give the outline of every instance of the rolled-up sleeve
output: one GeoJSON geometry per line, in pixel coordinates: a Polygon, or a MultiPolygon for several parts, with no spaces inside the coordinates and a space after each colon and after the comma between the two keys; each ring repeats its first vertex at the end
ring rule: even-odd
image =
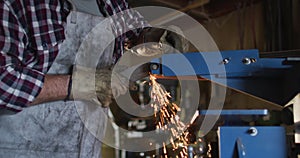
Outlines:
{"type": "Polygon", "coordinates": [[[1,72],[0,79],[1,77],[0,84],[0,104],[2,107],[6,107],[13,110],[20,111],[24,107],[34,100],[41,90],[44,80],[44,74],[29,68],[24,67],[17,65],[19,64],[11,63],[11,65],[1,67],[0,74],[1,72]]]}
{"type": "Polygon", "coordinates": [[[43,2],[45,0],[36,1],[33,3],[37,3],[35,8],[31,3],[28,8],[25,4],[21,3],[17,0],[13,1],[0,1],[0,8],[0,107],[4,107],[13,110],[20,111],[31,103],[39,94],[43,86],[45,74],[49,69],[56,57],[58,52],[59,46],[64,39],[64,28],[63,17],[61,15],[59,1],[43,2]]]}

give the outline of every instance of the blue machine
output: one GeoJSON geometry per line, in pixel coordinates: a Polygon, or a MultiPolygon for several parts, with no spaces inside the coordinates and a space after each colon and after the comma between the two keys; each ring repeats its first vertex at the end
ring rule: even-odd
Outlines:
{"type": "MultiPolygon", "coordinates": [[[[209,52],[204,53],[200,52],[180,54],[167,54],[158,59],[153,60],[150,67],[151,73],[166,76],[198,76],[229,87],[239,90],[280,105],[284,105],[286,103],[299,92],[300,88],[299,58],[260,58],[258,50],[239,50],[235,51],[209,52]]],[[[285,129],[280,126],[252,126],[254,127],[234,125],[228,125],[218,127],[219,149],[219,154],[220,158],[231,158],[235,157],[242,158],[264,158],[268,157],[277,158],[283,158],[287,157],[286,137],[285,129]]],[[[233,117],[241,115],[247,116],[267,115],[268,109],[262,109],[255,110],[224,110],[220,111],[208,110],[199,111],[201,115],[212,115],[219,114],[222,116],[228,116],[233,117]]]]}

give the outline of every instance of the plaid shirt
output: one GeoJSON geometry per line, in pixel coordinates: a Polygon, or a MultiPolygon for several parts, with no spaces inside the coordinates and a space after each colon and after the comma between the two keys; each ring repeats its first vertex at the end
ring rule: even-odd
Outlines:
{"type": "Polygon", "coordinates": [[[125,42],[132,40],[137,38],[142,29],[142,28],[149,27],[150,25],[140,14],[140,13],[129,7],[127,0],[97,0],[100,5],[100,9],[104,15],[105,16],[111,16],[111,21],[114,33],[117,38],[115,40],[115,48],[114,57],[115,63],[122,56],[125,51],[124,48],[125,42]]]}
{"type": "MultiPolygon", "coordinates": [[[[65,39],[64,30],[65,21],[69,10],[60,3],[63,0],[2,0],[0,3],[0,51],[0,106],[14,110],[19,111],[24,107],[34,100],[41,90],[44,80],[44,75],[49,69],[56,57],[61,43],[65,39]]],[[[122,15],[125,17],[121,20],[116,17],[112,18],[113,29],[116,36],[114,58],[116,62],[124,52],[124,42],[130,38],[138,36],[138,30],[132,30],[138,26],[144,27],[149,25],[143,19],[141,15],[135,11],[131,10],[122,15]],[[124,30],[130,30],[123,35],[124,30]]],[[[98,0],[101,10],[103,14],[113,15],[122,11],[129,9],[127,0],[98,0]]]]}
{"type": "Polygon", "coordinates": [[[24,107],[34,100],[41,90],[44,79],[44,75],[49,69],[58,54],[58,49],[61,42],[65,39],[64,34],[64,22],[68,13],[66,9],[62,7],[59,0],[0,0],[0,52],[0,106],[19,111],[24,107]]]}

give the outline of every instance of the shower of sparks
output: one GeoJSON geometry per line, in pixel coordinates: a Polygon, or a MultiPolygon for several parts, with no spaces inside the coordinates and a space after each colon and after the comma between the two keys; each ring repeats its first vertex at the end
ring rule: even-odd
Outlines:
{"type": "MultiPolygon", "coordinates": [[[[171,131],[172,135],[170,139],[170,143],[172,146],[173,150],[177,150],[179,147],[183,148],[180,152],[180,157],[187,157],[188,153],[187,152],[188,139],[187,137],[189,133],[186,131],[186,127],[185,125],[180,119],[178,115],[176,115],[179,110],[180,112],[180,107],[174,103],[170,102],[171,95],[157,82],[155,76],[151,75],[150,76],[150,83],[152,88],[150,93],[150,97],[151,97],[153,101],[152,100],[151,106],[154,110],[154,116],[157,118],[158,122],[156,127],[162,130],[166,130],[171,131]],[[180,142],[175,142],[176,138],[180,142]],[[169,127],[168,129],[168,124],[170,125],[169,127]]],[[[163,144],[163,152],[166,158],[167,153],[167,149],[165,141],[163,144]]]]}

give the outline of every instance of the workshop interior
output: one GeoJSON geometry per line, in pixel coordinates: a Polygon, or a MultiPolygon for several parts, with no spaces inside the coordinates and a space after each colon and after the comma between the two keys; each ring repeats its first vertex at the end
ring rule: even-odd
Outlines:
{"type": "MultiPolygon", "coordinates": [[[[174,38],[187,40],[185,50],[170,52],[153,57],[148,61],[127,72],[125,66],[120,68],[124,74],[130,73],[128,90],[125,94],[113,99],[107,109],[99,105],[101,98],[90,98],[90,90],[86,93],[89,100],[76,100],[76,93],[70,93],[76,82],[82,82],[83,89],[92,87],[93,93],[100,93],[110,102],[110,96],[95,90],[95,84],[89,81],[100,79],[93,76],[79,79],[75,78],[78,72],[70,75],[69,66],[74,70],[81,68],[71,66],[77,56],[73,50],[78,49],[83,52],[103,50],[99,48],[92,50],[93,47],[79,47],[79,41],[87,46],[91,43],[100,47],[107,43],[112,36],[111,34],[102,34],[95,40],[91,42],[97,34],[88,34],[96,24],[103,20],[105,12],[100,13],[104,15],[96,18],[74,11],[70,17],[69,34],[74,34],[73,40],[78,42],[63,43],[73,52],[67,55],[61,54],[50,71],[54,74],[69,74],[68,86],[64,87],[67,94],[66,99],[51,103],[53,107],[46,104],[30,107],[22,112],[0,111],[0,157],[46,157],[89,157],[118,158],[300,158],[300,0],[128,0],[129,6],[140,12],[153,26],[172,26],[174,38]],[[155,9],[165,10],[157,13],[155,9]],[[77,34],[83,36],[88,38],[77,37],[77,34]],[[179,21],[181,27],[176,27],[179,21]],[[138,77],[140,71],[144,74],[138,77]],[[82,24],[82,28],[75,30],[82,24]]],[[[125,34],[121,35],[107,47],[105,51],[116,48],[125,34]]],[[[104,54],[100,64],[111,64],[103,59],[111,59],[104,54]]],[[[114,30],[104,23],[105,27],[100,33],[114,30]]],[[[51,45],[39,41],[41,49],[51,45]]],[[[107,72],[103,78],[113,82],[107,72]]],[[[88,60],[84,60],[85,66],[94,65],[88,60]]],[[[157,51],[166,47],[160,42],[157,51]]],[[[78,57],[93,56],[94,54],[83,54],[78,57]]],[[[172,46],[177,45],[176,41],[171,41],[172,46]]],[[[163,34],[165,39],[171,34],[163,34]]],[[[137,62],[132,58],[130,64],[137,62]]],[[[112,93],[109,88],[103,90],[112,93]]],[[[71,9],[65,5],[63,9],[71,9]]],[[[98,61],[96,57],[90,60],[98,61]]]]}
{"type": "MultiPolygon", "coordinates": [[[[188,120],[188,127],[182,132],[182,136],[175,137],[172,141],[149,151],[136,152],[119,149],[103,144],[102,153],[104,158],[112,157],[117,158],[144,158],[161,157],[218,158],[295,158],[300,157],[300,129],[299,125],[300,117],[300,24],[300,0],[129,0],[129,4],[133,7],[152,6],[160,6],[175,9],[185,13],[200,23],[208,32],[214,40],[218,49],[206,51],[200,50],[191,44],[188,52],[181,54],[166,54],[159,58],[151,61],[148,66],[157,83],[161,84],[169,95],[170,102],[180,105],[174,112],[181,120],[188,120]],[[216,119],[209,131],[203,131],[203,123],[206,117],[216,119]],[[187,67],[181,60],[182,55],[191,64],[187,67]],[[192,89],[199,89],[199,94],[193,93],[192,89]],[[221,107],[216,106],[219,102],[223,103],[221,107]],[[192,86],[191,82],[196,83],[197,87],[192,86]],[[196,74],[196,78],[188,78],[196,74]],[[193,71],[188,71],[190,65],[193,71]],[[199,102],[194,102],[195,97],[199,102]],[[225,68],[220,71],[219,67],[225,68]]],[[[115,103],[110,106],[111,116],[117,126],[111,127],[116,134],[115,143],[126,145],[131,142],[139,142],[141,146],[154,145],[159,142],[152,138],[145,139],[141,133],[156,130],[164,130],[157,124],[162,122],[156,116],[142,117],[134,116],[127,113],[115,103]],[[124,129],[128,132],[118,132],[120,128],[124,129]]],[[[149,83],[149,77],[135,82],[137,88],[131,91],[131,96],[138,106],[131,107],[142,113],[151,100],[151,85],[145,83],[149,83]]],[[[190,27],[191,31],[197,28],[190,27]]]]}

